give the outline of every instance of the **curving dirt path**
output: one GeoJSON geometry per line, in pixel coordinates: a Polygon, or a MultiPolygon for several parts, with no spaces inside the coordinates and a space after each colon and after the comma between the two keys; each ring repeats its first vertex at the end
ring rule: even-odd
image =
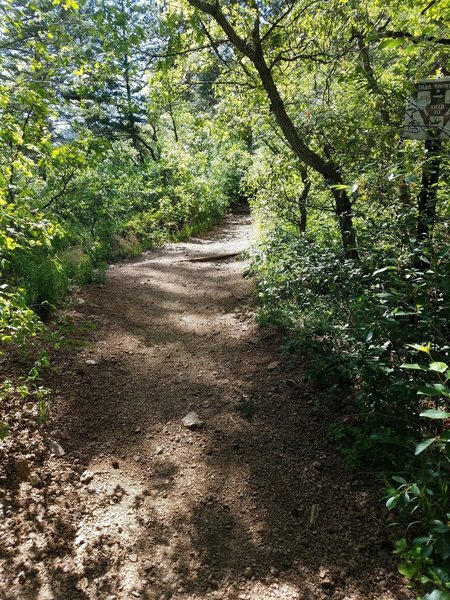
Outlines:
{"type": "Polygon", "coordinates": [[[15,482],[6,495],[9,530],[0,558],[0,598],[17,600],[126,600],[134,598],[153,600],[323,600],[404,600],[412,597],[398,579],[378,513],[381,505],[346,472],[327,432],[334,410],[303,378],[299,360],[279,353],[279,334],[254,324],[249,307],[252,283],[241,278],[245,262],[235,258],[199,261],[192,258],[239,252],[249,245],[253,228],[247,215],[231,215],[220,228],[204,237],[143,255],[138,261],[110,267],[105,285],[90,287],[69,315],[77,321],[89,320],[98,323],[89,345],[79,352],[64,352],[50,382],[56,390],[52,423],[40,446],[42,453],[51,440],[59,441],[66,455],[43,458],[38,468],[41,484],[15,482]],[[194,410],[205,424],[197,430],[186,429],[181,419],[194,410]]]}

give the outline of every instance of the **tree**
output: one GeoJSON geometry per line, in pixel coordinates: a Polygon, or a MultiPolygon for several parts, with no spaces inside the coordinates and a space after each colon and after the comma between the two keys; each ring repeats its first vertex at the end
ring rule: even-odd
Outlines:
{"type": "Polygon", "coordinates": [[[354,259],[358,257],[355,229],[353,223],[353,213],[351,201],[338,164],[330,149],[324,149],[324,155],[319,154],[309,146],[288,112],[274,76],[274,67],[282,56],[282,50],[275,59],[269,56],[268,49],[272,49],[272,41],[285,21],[295,22],[305,9],[297,3],[288,4],[284,11],[278,10],[273,15],[263,9],[256,2],[249,5],[227,5],[223,7],[217,2],[213,4],[199,0],[188,0],[189,4],[204,14],[210,16],[218,25],[234,48],[242,57],[248,59],[256,71],[262,86],[270,103],[270,108],[288,144],[300,161],[321,175],[330,187],[334,199],[345,257],[354,259]]]}
{"type": "MultiPolygon", "coordinates": [[[[149,97],[148,80],[160,42],[157,36],[157,22],[154,8],[142,5],[138,0],[103,0],[83,3],[70,33],[76,45],[72,46],[72,65],[77,65],[65,77],[62,83],[63,96],[77,106],[77,111],[95,134],[106,137],[111,140],[126,139],[130,140],[143,163],[149,155],[155,162],[159,159],[160,151],[156,121],[149,120],[148,107],[149,97]]],[[[72,116],[69,111],[68,118],[72,116]]]]}

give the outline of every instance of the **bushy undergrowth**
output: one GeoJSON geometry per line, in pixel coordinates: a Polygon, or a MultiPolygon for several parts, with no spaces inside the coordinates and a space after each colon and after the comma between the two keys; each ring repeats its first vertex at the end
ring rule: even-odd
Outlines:
{"type": "MultiPolygon", "coordinates": [[[[142,251],[156,247],[168,241],[183,239],[210,226],[222,217],[239,190],[238,160],[242,153],[239,145],[216,149],[220,155],[209,158],[207,145],[201,152],[179,145],[170,146],[165,156],[158,161],[138,163],[133,148],[122,142],[116,146],[102,147],[94,159],[77,157],[83,166],[71,180],[64,195],[52,202],[54,188],[58,185],[55,174],[48,175],[46,186],[34,184],[35,192],[41,194],[42,198],[27,197],[25,204],[30,226],[23,228],[22,239],[16,240],[17,236],[1,248],[3,258],[2,269],[8,292],[20,296],[22,305],[43,319],[63,300],[71,283],[86,284],[103,281],[107,262],[136,257],[142,251]],[[33,205],[49,205],[48,220],[39,225],[33,205]],[[32,226],[43,233],[44,240],[33,241],[32,226]],[[47,223],[56,231],[45,238],[47,223]]],[[[68,148],[62,147],[58,149],[58,168],[62,169],[60,162],[65,155],[71,156],[68,148]]],[[[19,224],[18,216],[14,214],[14,223],[19,224]]],[[[3,328],[14,327],[10,324],[4,324],[3,328]]],[[[5,311],[3,320],[8,319],[5,311]]]]}
{"type": "Polygon", "coordinates": [[[422,268],[415,268],[415,252],[387,252],[383,250],[365,257],[359,262],[342,260],[332,243],[326,246],[304,236],[277,229],[267,237],[254,256],[250,271],[258,276],[259,320],[289,327],[290,333],[284,344],[285,351],[304,353],[309,378],[329,391],[330,402],[345,397],[347,402],[343,416],[334,426],[333,432],[350,468],[357,470],[370,468],[386,474],[389,490],[388,509],[397,511],[404,532],[396,550],[403,556],[402,573],[424,584],[436,586],[436,594],[450,589],[450,540],[448,496],[449,466],[448,419],[428,421],[419,415],[428,409],[448,410],[450,394],[447,384],[449,379],[450,289],[449,247],[437,241],[432,255],[421,252],[422,268]],[[434,437],[427,451],[417,453],[417,448],[428,429],[434,437]]]}

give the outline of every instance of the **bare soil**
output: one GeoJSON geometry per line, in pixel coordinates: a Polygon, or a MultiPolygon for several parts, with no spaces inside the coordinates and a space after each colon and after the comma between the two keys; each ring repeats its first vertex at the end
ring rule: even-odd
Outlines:
{"type": "Polygon", "coordinates": [[[234,256],[249,245],[253,227],[247,215],[230,215],[219,228],[202,237],[144,254],[136,261],[110,267],[105,284],[85,288],[66,311],[66,318],[80,327],[87,321],[96,323],[96,330],[86,335],[89,343],[79,351],[61,350],[45,381],[53,390],[50,423],[39,429],[34,406],[28,406],[0,448],[0,599],[5,600],[126,600],[134,598],[153,600],[326,600],[404,600],[414,597],[397,577],[387,530],[381,519],[377,490],[347,472],[328,432],[339,403],[322,396],[305,379],[300,359],[280,353],[280,333],[256,326],[251,309],[252,282],[241,277],[247,261],[234,256]],[[193,410],[204,423],[196,430],[187,429],[181,420],[193,410]],[[32,475],[16,472],[20,456],[30,468],[32,475]],[[49,451],[54,441],[66,452],[59,457],[49,451]]]}

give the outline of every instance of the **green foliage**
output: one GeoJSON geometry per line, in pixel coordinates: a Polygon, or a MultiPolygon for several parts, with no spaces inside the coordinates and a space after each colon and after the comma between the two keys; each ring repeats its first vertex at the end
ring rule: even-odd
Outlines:
{"type": "Polygon", "coordinates": [[[39,422],[43,424],[47,423],[50,413],[50,403],[48,397],[50,390],[40,387],[35,391],[35,396],[37,401],[37,405],[39,422]]]}
{"type": "Polygon", "coordinates": [[[26,303],[38,316],[47,316],[54,305],[61,301],[65,296],[67,289],[68,281],[58,257],[50,255],[46,249],[29,252],[15,252],[10,262],[11,274],[24,291],[24,298],[26,303]]]}
{"type": "MultiPolygon", "coordinates": [[[[103,282],[108,262],[137,256],[142,250],[158,246],[169,240],[183,239],[208,227],[221,218],[238,194],[248,154],[245,142],[215,123],[216,109],[211,89],[180,91],[181,72],[175,63],[155,65],[154,52],[166,42],[158,37],[156,8],[132,0],[121,4],[112,1],[100,2],[36,0],[25,4],[22,0],[9,0],[1,11],[0,52],[0,235],[0,341],[5,348],[22,347],[25,353],[33,337],[37,346],[78,348],[82,342],[73,339],[70,324],[46,330],[43,324],[63,302],[70,286],[103,282]]],[[[35,399],[40,422],[49,420],[49,392],[38,383],[50,358],[42,352],[29,373],[23,375],[25,384],[10,388],[9,394],[35,399]]],[[[10,431],[9,423],[3,417],[0,423],[0,440],[10,431]]]]}
{"type": "Polygon", "coordinates": [[[47,423],[50,412],[50,407],[49,396],[51,391],[40,383],[42,375],[44,369],[49,366],[48,356],[45,352],[41,352],[40,356],[35,362],[27,378],[22,378],[22,381],[14,383],[10,380],[3,381],[0,385],[0,397],[2,398],[3,416],[4,420],[0,422],[0,441],[4,439],[17,424],[18,418],[22,410],[22,405],[26,402],[27,404],[35,407],[32,411],[41,425],[47,423]]]}
{"type": "MultiPolygon", "coordinates": [[[[351,409],[334,426],[332,432],[350,468],[357,470],[369,467],[380,471],[401,469],[401,475],[395,477],[388,490],[387,507],[400,512],[402,525],[409,534],[396,547],[401,559],[401,573],[428,589],[433,585],[440,591],[448,590],[449,498],[448,484],[450,471],[449,390],[448,346],[450,314],[448,247],[436,240],[433,255],[428,254],[429,266],[425,271],[414,268],[414,251],[403,251],[386,236],[389,246],[367,253],[359,263],[342,260],[331,243],[326,247],[308,234],[300,236],[278,228],[269,233],[254,256],[250,272],[258,275],[257,291],[261,321],[290,327],[289,337],[284,344],[285,351],[303,353],[308,377],[317,385],[324,386],[332,403],[344,395],[351,398],[351,409]],[[430,425],[426,436],[423,416],[428,417],[430,425]],[[416,339],[428,341],[418,344],[416,339]]],[[[383,234],[381,222],[378,241],[383,234]]]]}
{"type": "Polygon", "coordinates": [[[0,441],[3,441],[8,434],[9,430],[9,428],[7,424],[3,422],[0,422],[0,441]]]}
{"type": "Polygon", "coordinates": [[[409,480],[399,476],[391,478],[400,486],[388,488],[386,505],[389,510],[400,509],[400,516],[408,523],[408,527],[420,528],[420,535],[411,540],[403,539],[398,543],[396,551],[402,558],[400,572],[410,578],[418,580],[421,584],[438,586],[434,593],[450,591],[450,493],[448,476],[450,472],[450,431],[448,427],[450,413],[442,409],[448,407],[450,395],[447,383],[450,378],[450,371],[446,363],[432,360],[430,354],[430,345],[414,345],[415,349],[425,354],[429,360],[428,364],[416,363],[406,364],[401,366],[415,373],[427,371],[436,382],[419,387],[418,395],[424,396],[427,402],[433,402],[438,408],[426,408],[419,415],[431,420],[429,429],[433,430],[433,437],[428,437],[416,445],[415,452],[416,459],[411,464],[408,474],[409,480]]]}
{"type": "Polygon", "coordinates": [[[41,328],[41,323],[34,312],[27,306],[22,288],[13,292],[8,292],[4,283],[0,292],[0,331],[2,344],[13,343],[22,344],[27,337],[35,335],[37,331],[41,328]]]}
{"type": "MultiPolygon", "coordinates": [[[[447,438],[450,290],[449,166],[444,147],[435,216],[429,216],[427,239],[417,239],[418,205],[422,173],[432,162],[420,143],[400,139],[404,105],[414,80],[439,77],[448,70],[449,11],[448,2],[405,1],[364,3],[356,1],[295,2],[285,12],[280,4],[221,3],[222,19],[194,10],[196,1],[160,6],[136,1],[8,0],[2,12],[0,39],[0,338],[3,344],[25,344],[43,330],[42,319],[63,301],[69,285],[102,282],[108,262],[136,256],[143,250],[196,233],[219,220],[233,201],[248,197],[257,221],[259,241],[249,273],[258,277],[259,321],[289,329],[285,350],[306,355],[309,379],[327,390],[330,401],[349,396],[351,407],[333,429],[349,466],[401,472],[389,490],[388,507],[418,518],[398,546],[407,577],[438,587],[426,595],[427,600],[441,600],[447,592],[447,516],[448,442],[447,438]],[[355,231],[358,249],[340,247],[355,231]],[[225,18],[236,35],[220,30],[225,18]]],[[[48,418],[48,397],[38,380],[49,359],[43,353],[14,394],[34,396],[42,422],[48,418]]],[[[69,345],[70,324],[64,324],[57,333],[46,332],[56,348],[69,345]]],[[[243,402],[237,410],[250,419],[253,407],[243,402]]],[[[0,438],[7,434],[8,422],[0,422],[0,438]]]]}

